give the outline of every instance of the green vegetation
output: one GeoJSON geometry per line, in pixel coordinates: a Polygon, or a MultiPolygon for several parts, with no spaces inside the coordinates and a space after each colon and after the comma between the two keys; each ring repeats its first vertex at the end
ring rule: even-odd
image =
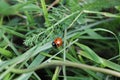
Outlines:
{"type": "Polygon", "coordinates": [[[0,80],[117,80],[120,75],[120,0],[0,0],[0,80]],[[63,43],[61,47],[56,48],[52,46],[52,43],[57,36],[63,39],[63,43]]]}

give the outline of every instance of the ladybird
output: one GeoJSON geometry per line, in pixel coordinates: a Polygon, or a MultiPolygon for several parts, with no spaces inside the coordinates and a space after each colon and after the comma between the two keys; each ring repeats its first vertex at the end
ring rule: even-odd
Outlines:
{"type": "Polygon", "coordinates": [[[61,38],[57,37],[59,38],[57,38],[52,42],[52,46],[58,48],[56,47],[60,47],[62,44],[63,43],[61,38]]]}

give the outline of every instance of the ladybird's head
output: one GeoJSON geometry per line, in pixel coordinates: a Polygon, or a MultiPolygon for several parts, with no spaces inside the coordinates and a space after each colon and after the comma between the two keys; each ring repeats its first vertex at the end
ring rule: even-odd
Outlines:
{"type": "Polygon", "coordinates": [[[55,42],[52,42],[52,46],[56,48],[57,48],[57,44],[56,46],[55,42]]]}

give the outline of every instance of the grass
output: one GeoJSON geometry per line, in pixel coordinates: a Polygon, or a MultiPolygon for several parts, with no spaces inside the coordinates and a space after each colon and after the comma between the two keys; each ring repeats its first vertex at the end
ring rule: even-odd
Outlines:
{"type": "Polygon", "coordinates": [[[47,0],[30,0],[26,1],[22,0],[13,0],[9,1],[1,0],[0,3],[0,80],[29,80],[27,79],[36,80],[62,80],[60,79],[67,80],[104,80],[102,79],[109,80],[115,80],[119,79],[120,75],[120,67],[119,63],[120,53],[120,30],[119,26],[120,16],[120,4],[119,0],[114,0],[116,1],[110,0],[111,1],[105,0],[83,0],[85,1],[77,0],[55,0],[51,1],[47,0]],[[63,43],[61,47],[55,48],[51,44],[56,37],[60,37],[63,39],[63,43]]]}

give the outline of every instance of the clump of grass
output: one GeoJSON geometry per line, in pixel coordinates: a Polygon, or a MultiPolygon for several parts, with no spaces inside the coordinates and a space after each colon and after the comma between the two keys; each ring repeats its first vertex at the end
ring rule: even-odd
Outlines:
{"type": "Polygon", "coordinates": [[[55,80],[60,80],[62,79],[67,80],[67,79],[71,80],[76,79],[85,80],[83,79],[92,80],[112,79],[115,78],[120,77],[119,68],[120,68],[119,61],[120,47],[119,34],[119,24],[120,14],[119,16],[120,8],[120,0],[111,1],[113,0],[87,0],[83,1],[79,0],[54,0],[50,2],[47,0],[38,0],[40,1],[34,0],[27,1],[17,0],[13,0],[9,1],[1,0],[0,3],[0,80],[14,80],[12,79],[21,80],[29,80],[27,79],[39,80],[43,79],[44,80],[50,79],[55,80]],[[63,40],[63,45],[57,48],[52,47],[52,44],[51,44],[56,37],[61,37],[63,40]]]}

